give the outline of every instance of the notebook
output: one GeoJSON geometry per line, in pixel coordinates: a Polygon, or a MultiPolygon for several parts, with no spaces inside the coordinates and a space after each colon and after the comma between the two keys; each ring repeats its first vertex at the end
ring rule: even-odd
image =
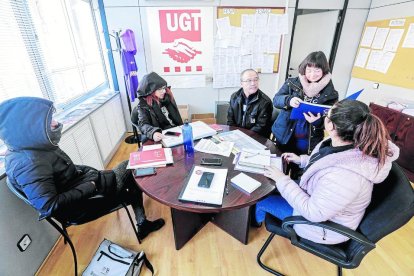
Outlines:
{"type": "Polygon", "coordinates": [[[239,188],[245,192],[249,193],[250,194],[251,193],[261,186],[261,183],[258,181],[247,175],[243,173],[241,173],[231,179],[231,183],[238,188],[239,188]]]}

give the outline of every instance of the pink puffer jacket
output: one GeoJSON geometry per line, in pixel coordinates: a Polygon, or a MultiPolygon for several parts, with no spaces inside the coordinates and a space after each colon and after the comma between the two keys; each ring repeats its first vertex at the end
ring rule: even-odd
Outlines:
{"type": "MultiPolygon", "coordinates": [[[[388,142],[393,155],[387,158],[385,164],[378,171],[378,163],[376,158],[363,155],[359,149],[353,149],[328,155],[315,162],[302,176],[299,186],[287,176],[276,182],[278,190],[294,209],[293,215],[300,215],[313,222],[332,221],[355,230],[361,221],[365,211],[371,200],[371,196],[374,184],[381,183],[388,175],[391,168],[391,162],[397,159],[399,155],[399,148],[392,143],[388,142]]],[[[349,240],[345,236],[319,227],[306,225],[297,225],[293,227],[299,236],[318,243],[329,244],[336,244],[349,240]]],[[[301,167],[305,167],[309,160],[309,156],[301,155],[301,167]]],[[[312,154],[319,151],[320,142],[312,154]]]]}

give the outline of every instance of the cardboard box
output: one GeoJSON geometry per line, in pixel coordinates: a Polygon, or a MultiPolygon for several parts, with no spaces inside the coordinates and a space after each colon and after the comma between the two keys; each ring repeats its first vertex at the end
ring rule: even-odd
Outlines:
{"type": "Polygon", "coordinates": [[[214,116],[214,113],[205,113],[201,114],[192,114],[191,118],[191,122],[200,121],[202,121],[208,124],[215,124],[216,122],[216,120],[214,116]]]}
{"type": "Polygon", "coordinates": [[[180,115],[183,121],[184,122],[187,118],[187,120],[191,119],[189,117],[190,112],[189,114],[189,105],[177,105],[180,115]]]}

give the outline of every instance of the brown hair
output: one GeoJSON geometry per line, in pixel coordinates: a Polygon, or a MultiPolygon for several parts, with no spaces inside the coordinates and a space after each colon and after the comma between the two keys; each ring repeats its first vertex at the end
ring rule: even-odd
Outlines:
{"type": "Polygon", "coordinates": [[[313,52],[308,55],[301,63],[299,66],[298,71],[301,75],[305,75],[307,66],[312,67],[320,68],[323,72],[323,76],[329,73],[330,72],[330,68],[329,64],[325,55],[322,51],[316,51],[318,52],[313,52]]]}
{"type": "MultiPolygon", "coordinates": [[[[154,93],[156,90],[152,92],[152,93],[145,97],[145,99],[148,105],[151,107],[154,101],[158,104],[159,104],[159,99],[154,93]]],[[[170,87],[166,87],[166,93],[168,96],[170,101],[174,101],[174,98],[172,93],[170,87]]]]}
{"type": "Polygon", "coordinates": [[[363,154],[377,158],[380,166],[384,164],[387,156],[393,156],[388,147],[388,140],[390,140],[389,134],[381,120],[375,115],[370,113],[370,109],[365,103],[355,100],[344,99],[333,106],[328,119],[332,121],[340,138],[345,141],[353,141],[355,147],[361,150],[363,154]]]}

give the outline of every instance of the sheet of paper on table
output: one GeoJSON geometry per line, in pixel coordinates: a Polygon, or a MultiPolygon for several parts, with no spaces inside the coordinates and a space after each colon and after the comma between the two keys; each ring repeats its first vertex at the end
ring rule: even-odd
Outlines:
{"type": "Polygon", "coordinates": [[[213,154],[221,155],[224,156],[229,157],[232,151],[234,144],[234,142],[225,141],[221,141],[217,143],[216,143],[209,139],[201,139],[194,147],[196,151],[203,152],[213,154]]]}

